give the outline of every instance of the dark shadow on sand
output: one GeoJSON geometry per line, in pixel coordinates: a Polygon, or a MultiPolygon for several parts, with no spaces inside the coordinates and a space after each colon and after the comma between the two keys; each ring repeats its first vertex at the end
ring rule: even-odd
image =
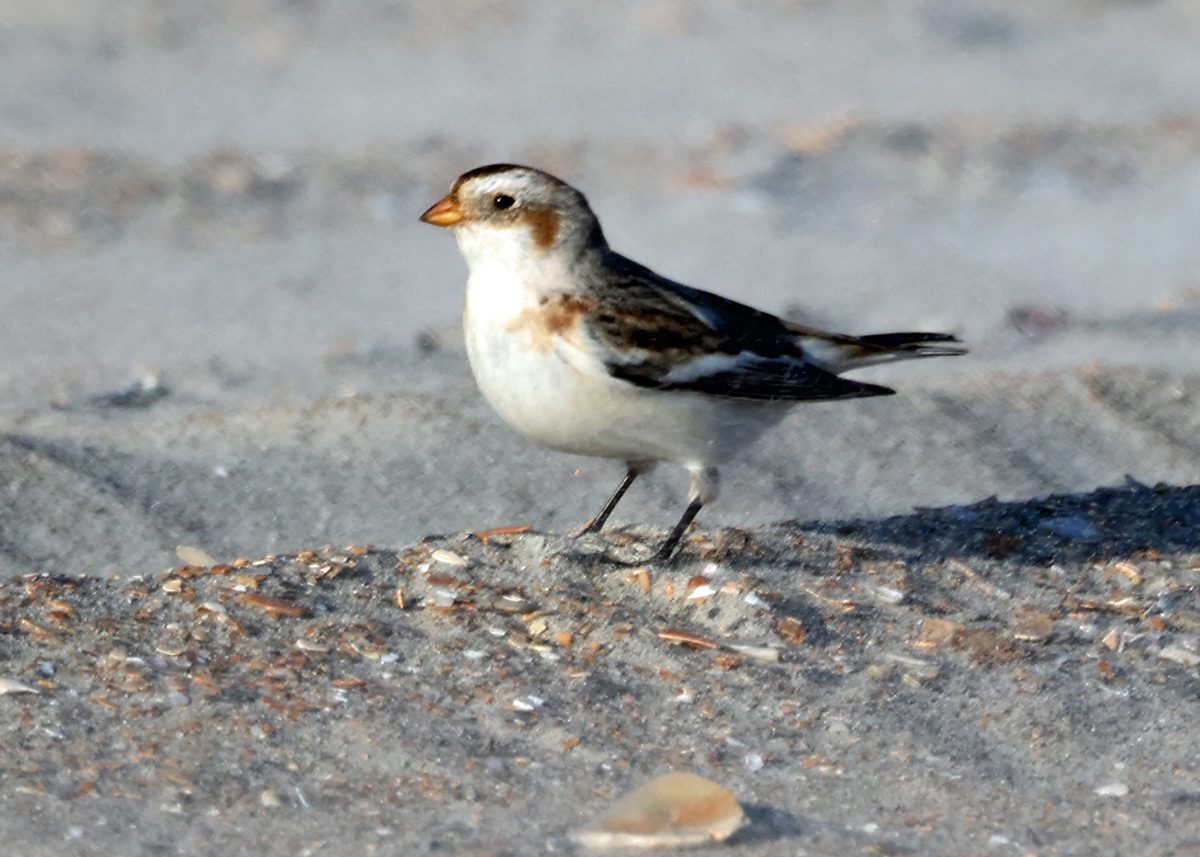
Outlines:
{"type": "Polygon", "coordinates": [[[1143,485],[1129,478],[1124,486],[1010,502],[989,498],[970,505],[917,510],[913,514],[877,519],[801,523],[800,529],[860,540],[883,549],[896,548],[908,559],[931,561],[954,558],[999,560],[1041,565],[1120,559],[1138,555],[1200,551],[1200,485],[1143,485]]]}

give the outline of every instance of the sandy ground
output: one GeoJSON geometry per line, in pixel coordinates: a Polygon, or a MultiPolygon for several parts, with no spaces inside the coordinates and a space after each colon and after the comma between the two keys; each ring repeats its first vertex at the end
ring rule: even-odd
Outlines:
{"type": "Polygon", "coordinates": [[[41,692],[0,694],[0,836],[24,854],[569,854],[568,832],[632,787],[669,768],[691,768],[736,790],[753,823],[725,848],[732,854],[1200,854],[1200,734],[1191,715],[1200,691],[1200,360],[1200,10],[1191,2],[926,2],[588,3],[216,2],[40,3],[0,1],[0,252],[0,675],[41,692]],[[853,332],[924,328],[959,332],[972,355],[863,373],[902,392],[892,399],[802,407],[728,472],[722,503],[704,512],[679,569],[652,569],[647,592],[628,568],[678,514],[684,480],[665,469],[636,486],[604,540],[564,540],[616,484],[618,466],[538,451],[502,426],[476,395],[456,331],[464,269],[450,238],[414,220],[464,168],[497,159],[535,162],[586,190],[614,246],[663,273],[791,316],[853,332]],[[499,525],[531,525],[530,533],[481,539],[469,533],[499,525]],[[178,567],[180,545],[212,556],[200,567],[178,567]],[[659,636],[675,629],[707,641],[687,649],[659,636]],[[692,600],[701,575],[718,591],[692,600]]]}

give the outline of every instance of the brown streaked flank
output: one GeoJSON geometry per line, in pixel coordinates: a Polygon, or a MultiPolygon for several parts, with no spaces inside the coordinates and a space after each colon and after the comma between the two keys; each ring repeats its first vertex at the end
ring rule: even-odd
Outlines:
{"type": "Polygon", "coordinates": [[[548,352],[553,346],[555,337],[570,337],[577,332],[582,319],[595,309],[595,302],[571,294],[543,298],[536,306],[528,307],[507,324],[507,329],[514,333],[522,332],[527,335],[530,346],[541,352],[548,352]]]}

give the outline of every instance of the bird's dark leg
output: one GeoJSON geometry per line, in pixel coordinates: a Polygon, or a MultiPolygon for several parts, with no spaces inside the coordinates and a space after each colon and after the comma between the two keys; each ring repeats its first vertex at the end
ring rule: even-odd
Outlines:
{"type": "Polygon", "coordinates": [[[704,505],[716,499],[719,488],[719,476],[717,468],[709,466],[697,466],[691,469],[691,483],[689,491],[689,504],[681,517],[650,562],[668,563],[671,559],[686,530],[704,505]]]}
{"type": "Polygon", "coordinates": [[[636,478],[648,469],[647,465],[642,462],[628,462],[626,475],[599,513],[571,535],[576,537],[597,532],[601,530],[616,507],[636,478]]]}
{"type": "Polygon", "coordinates": [[[702,500],[698,497],[691,500],[685,511],[660,548],[652,558],[650,562],[665,563],[670,561],[679,542],[687,529],[703,506],[702,500]]]}

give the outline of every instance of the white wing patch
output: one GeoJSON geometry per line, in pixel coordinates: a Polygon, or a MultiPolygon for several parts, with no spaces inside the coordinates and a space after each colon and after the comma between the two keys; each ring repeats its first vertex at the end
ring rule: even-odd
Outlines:
{"type": "Polygon", "coordinates": [[[666,384],[685,384],[717,375],[743,372],[755,364],[763,362],[764,358],[750,351],[743,351],[736,355],[726,354],[708,354],[683,363],[673,368],[662,378],[666,384]]]}

